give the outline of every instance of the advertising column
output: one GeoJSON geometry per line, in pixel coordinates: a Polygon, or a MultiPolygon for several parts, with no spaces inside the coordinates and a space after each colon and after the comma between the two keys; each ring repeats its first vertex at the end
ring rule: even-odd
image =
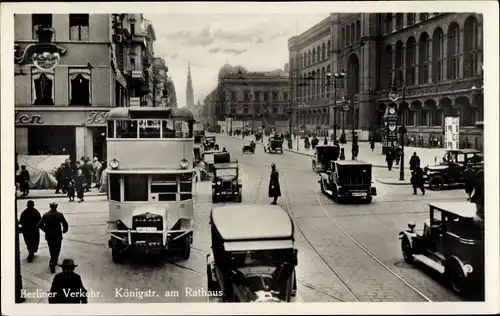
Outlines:
{"type": "Polygon", "coordinates": [[[445,117],[445,149],[448,150],[455,150],[459,149],[459,124],[460,118],[458,117],[445,117]]]}

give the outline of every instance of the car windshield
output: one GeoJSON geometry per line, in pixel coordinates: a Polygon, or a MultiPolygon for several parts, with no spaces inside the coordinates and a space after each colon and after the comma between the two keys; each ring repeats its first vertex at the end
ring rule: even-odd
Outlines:
{"type": "Polygon", "coordinates": [[[230,256],[232,264],[237,268],[242,266],[263,265],[275,266],[279,264],[283,263],[287,256],[293,255],[292,249],[274,249],[272,250],[246,251],[244,252],[231,252],[230,256]]]}
{"type": "Polygon", "coordinates": [[[237,176],[237,169],[235,168],[229,168],[227,169],[217,169],[216,172],[217,176],[237,176]]]}
{"type": "Polygon", "coordinates": [[[201,143],[202,139],[202,136],[194,136],[194,142],[197,143],[201,143]]]}
{"type": "Polygon", "coordinates": [[[333,147],[319,147],[318,149],[317,147],[318,154],[318,158],[320,161],[332,159],[335,155],[335,148],[333,147]]]}

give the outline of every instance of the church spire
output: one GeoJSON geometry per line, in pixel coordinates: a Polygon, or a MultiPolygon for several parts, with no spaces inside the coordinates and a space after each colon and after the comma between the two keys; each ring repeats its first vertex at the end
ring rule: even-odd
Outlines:
{"type": "Polygon", "coordinates": [[[188,62],[188,73],[187,77],[186,96],[186,106],[189,108],[193,108],[194,106],[194,94],[193,90],[191,73],[190,62],[188,62]]]}

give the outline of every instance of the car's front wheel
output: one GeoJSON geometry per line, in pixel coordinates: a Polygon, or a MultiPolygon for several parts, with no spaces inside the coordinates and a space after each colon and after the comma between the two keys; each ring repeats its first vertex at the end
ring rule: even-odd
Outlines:
{"type": "Polygon", "coordinates": [[[444,185],[444,181],[443,177],[439,176],[434,176],[429,179],[429,188],[434,191],[438,191],[443,189],[444,185]]]}

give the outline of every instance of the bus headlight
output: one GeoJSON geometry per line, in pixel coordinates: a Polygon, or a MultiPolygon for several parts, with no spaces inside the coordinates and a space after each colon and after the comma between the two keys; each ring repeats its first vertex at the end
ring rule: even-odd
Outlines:
{"type": "Polygon", "coordinates": [[[119,164],[118,160],[114,159],[113,159],[109,162],[109,166],[113,169],[117,169],[119,166],[119,164]]]}
{"type": "Polygon", "coordinates": [[[219,185],[221,185],[221,181],[217,181],[217,185],[221,186],[219,185]]]}
{"type": "Polygon", "coordinates": [[[179,164],[182,169],[186,169],[189,165],[189,162],[187,160],[183,158],[180,162],[179,164]]]}

